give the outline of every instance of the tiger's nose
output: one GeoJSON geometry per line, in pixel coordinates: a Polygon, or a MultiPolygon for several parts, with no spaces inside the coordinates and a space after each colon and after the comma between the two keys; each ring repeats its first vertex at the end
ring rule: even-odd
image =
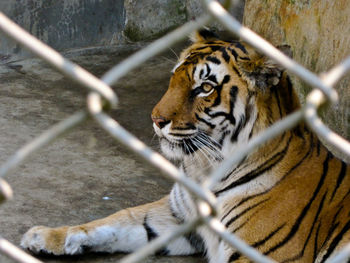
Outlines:
{"type": "Polygon", "coordinates": [[[158,127],[161,129],[167,124],[171,121],[167,120],[163,117],[162,116],[158,117],[151,116],[152,120],[156,125],[158,127]]]}

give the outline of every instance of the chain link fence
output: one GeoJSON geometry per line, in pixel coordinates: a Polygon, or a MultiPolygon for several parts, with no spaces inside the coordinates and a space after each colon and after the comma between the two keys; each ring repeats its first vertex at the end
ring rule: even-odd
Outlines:
{"type": "MultiPolygon", "coordinates": [[[[204,224],[229,244],[234,247],[241,253],[254,262],[268,263],[275,262],[260,253],[226,230],[224,225],[216,218],[217,204],[215,196],[209,189],[224,176],[229,169],[257,147],[277,135],[293,127],[299,122],[303,120],[321,137],[328,143],[333,145],[344,154],[350,156],[350,143],[325,126],[317,114],[318,107],[325,102],[335,103],[339,97],[333,87],[344,75],[350,71],[350,57],[320,77],[316,75],[286,56],[266,41],[249,29],[243,26],[222,7],[220,3],[214,0],[202,0],[209,13],[196,20],[188,23],[150,44],[111,69],[99,79],[79,66],[66,59],[15,24],[2,13],[0,13],[0,30],[5,34],[25,47],[69,78],[90,90],[87,100],[87,110],[82,110],[55,125],[21,148],[0,167],[0,204],[13,196],[11,187],[2,179],[34,152],[46,146],[61,134],[72,129],[87,119],[95,120],[109,134],[163,172],[167,176],[185,187],[198,198],[198,206],[199,216],[194,220],[179,226],[176,231],[161,236],[137,251],[124,257],[120,262],[137,262],[154,253],[167,243],[199,226],[204,224]],[[297,76],[314,88],[307,96],[306,103],[301,109],[278,122],[265,131],[250,140],[248,144],[240,149],[209,176],[207,180],[200,185],[189,178],[159,154],[153,151],[143,143],[127,131],[108,115],[107,109],[114,108],[118,105],[118,98],[116,94],[110,87],[131,70],[141,65],[142,63],[165,50],[170,46],[185,38],[193,31],[209,23],[214,19],[219,21],[223,26],[260,51],[283,66],[291,73],[297,76]]],[[[19,262],[28,263],[37,263],[41,262],[18,248],[6,240],[0,237],[0,252],[19,262]]],[[[328,261],[332,263],[342,262],[350,258],[350,244],[328,261]]]]}

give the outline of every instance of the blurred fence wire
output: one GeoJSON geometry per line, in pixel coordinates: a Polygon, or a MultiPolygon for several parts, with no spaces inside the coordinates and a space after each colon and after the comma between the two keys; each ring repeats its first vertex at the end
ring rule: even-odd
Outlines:
{"type": "MultiPolygon", "coordinates": [[[[350,156],[350,143],[329,129],[317,115],[317,110],[320,105],[326,102],[336,103],[338,96],[333,86],[350,71],[350,56],[321,77],[314,74],[285,55],[261,37],[242,25],[224,9],[218,1],[212,0],[202,0],[208,12],[197,20],[189,22],[137,52],[107,72],[99,79],[74,63],[64,58],[60,54],[25,31],[0,12],[0,30],[10,38],[16,41],[55,68],[69,78],[90,90],[87,100],[87,110],[82,110],[55,125],[21,148],[0,167],[0,203],[12,198],[12,190],[3,178],[7,175],[28,157],[58,137],[62,133],[72,130],[80,123],[87,120],[94,120],[102,126],[109,134],[156,167],[173,180],[183,185],[193,194],[198,197],[198,218],[179,226],[177,230],[161,236],[139,250],[124,257],[120,262],[137,262],[152,254],[175,238],[191,231],[195,228],[204,224],[224,240],[254,262],[268,263],[275,262],[260,253],[226,230],[224,225],[215,217],[217,206],[215,195],[208,189],[222,178],[229,169],[257,147],[277,135],[295,126],[298,122],[305,120],[318,135],[343,153],[350,156]],[[204,183],[200,185],[187,177],[178,169],[159,154],[153,151],[143,143],[123,128],[116,120],[112,119],[104,109],[117,107],[118,99],[116,94],[110,87],[130,71],[177,42],[187,37],[190,33],[212,21],[217,20],[227,29],[266,55],[280,64],[313,88],[307,97],[305,106],[298,111],[278,122],[265,131],[251,139],[245,146],[213,172],[204,183]]],[[[0,252],[21,263],[41,263],[6,240],[0,237],[0,252]]],[[[350,257],[350,243],[328,262],[332,263],[341,262],[350,257]]]]}

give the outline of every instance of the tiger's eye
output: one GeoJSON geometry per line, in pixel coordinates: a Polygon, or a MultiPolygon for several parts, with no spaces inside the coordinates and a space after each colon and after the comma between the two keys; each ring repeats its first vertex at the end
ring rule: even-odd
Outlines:
{"type": "Polygon", "coordinates": [[[201,87],[203,87],[203,91],[205,92],[209,92],[213,89],[212,85],[208,84],[205,84],[201,87]]]}

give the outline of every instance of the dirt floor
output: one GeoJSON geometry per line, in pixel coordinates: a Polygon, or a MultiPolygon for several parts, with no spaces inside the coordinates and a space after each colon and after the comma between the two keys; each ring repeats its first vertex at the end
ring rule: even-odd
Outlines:
{"type": "MultiPolygon", "coordinates": [[[[18,246],[24,231],[35,225],[59,226],[79,224],[106,216],[118,210],[156,200],[168,193],[172,183],[115,141],[93,121],[89,121],[71,131],[34,155],[12,173],[5,178],[14,189],[14,199],[0,206],[0,235],[18,246]]],[[[73,83],[51,69],[43,62],[37,59],[28,59],[9,64],[0,64],[0,164],[4,162],[18,149],[54,124],[66,118],[75,112],[85,107],[87,90],[73,83]]],[[[154,135],[150,118],[151,110],[167,88],[170,72],[176,60],[175,55],[170,51],[151,60],[127,76],[114,87],[120,99],[120,108],[110,113],[113,117],[144,142],[157,150],[157,140],[154,135]]],[[[99,76],[139,47],[127,46],[128,47],[94,48],[66,52],[64,55],[99,76]]],[[[72,262],[116,262],[123,255],[110,255],[90,254],[85,256],[73,257],[39,257],[45,262],[55,263],[72,262]]],[[[197,257],[150,257],[145,262],[205,262],[197,257]]],[[[0,255],[0,263],[15,262],[0,255]]]]}

